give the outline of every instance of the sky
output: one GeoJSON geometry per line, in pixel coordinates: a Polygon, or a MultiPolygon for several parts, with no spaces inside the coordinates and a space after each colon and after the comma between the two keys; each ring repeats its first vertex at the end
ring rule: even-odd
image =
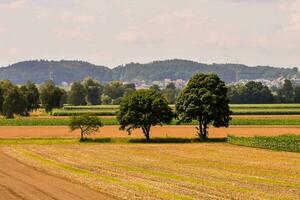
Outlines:
{"type": "Polygon", "coordinates": [[[204,63],[239,63],[253,66],[260,65],[269,65],[277,67],[300,67],[300,0],[0,0],[0,67],[20,61],[36,59],[59,60],[83,60],[99,65],[112,67],[131,62],[147,63],[156,60],[162,60],[175,58],[192,60],[204,63]]]}

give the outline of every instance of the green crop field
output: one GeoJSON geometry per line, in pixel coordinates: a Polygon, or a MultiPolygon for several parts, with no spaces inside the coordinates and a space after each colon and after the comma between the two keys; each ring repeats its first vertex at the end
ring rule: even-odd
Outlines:
{"type": "MultiPolygon", "coordinates": [[[[0,126],[64,126],[68,125],[70,121],[68,117],[64,118],[33,118],[29,117],[25,118],[26,117],[22,118],[8,119],[1,118],[0,121],[0,126]]],[[[300,125],[300,115],[299,118],[265,118],[267,119],[261,118],[233,118],[231,122],[230,121],[230,125],[285,125],[283,126],[292,125],[300,125]]],[[[102,118],[100,117],[104,125],[119,125],[119,124],[116,118],[112,117],[113,118],[102,118]]],[[[198,125],[197,121],[194,121],[190,123],[186,123],[185,125],[198,125]]],[[[172,125],[176,125],[178,121],[177,120],[173,120],[171,124],[172,125]]]]}
{"type": "Polygon", "coordinates": [[[228,141],[230,144],[234,144],[244,146],[262,148],[275,150],[279,151],[283,151],[300,152],[300,136],[298,135],[281,135],[283,136],[278,136],[268,137],[264,136],[246,137],[240,137],[230,136],[228,137],[228,141]]]}
{"type": "MultiPolygon", "coordinates": [[[[300,115],[300,104],[231,104],[230,107],[233,112],[233,115],[300,115]]],[[[88,113],[99,116],[114,116],[119,109],[119,105],[98,105],[96,106],[65,106],[61,109],[55,109],[51,112],[53,116],[67,116],[78,115],[88,113]]],[[[175,110],[174,104],[169,106],[175,110]]]]}

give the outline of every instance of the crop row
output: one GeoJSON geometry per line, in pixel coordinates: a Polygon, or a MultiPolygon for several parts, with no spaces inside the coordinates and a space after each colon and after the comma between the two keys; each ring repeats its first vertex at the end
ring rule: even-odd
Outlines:
{"type": "MultiPolygon", "coordinates": [[[[75,109],[54,109],[51,114],[54,116],[70,116],[79,115],[87,113],[92,114],[98,116],[115,116],[118,109],[110,109],[108,108],[104,109],[100,108],[102,109],[75,109]]],[[[233,115],[296,115],[300,114],[300,109],[249,109],[238,109],[234,108],[230,110],[234,111],[233,112],[233,115]]]]}
{"type": "MultiPolygon", "coordinates": [[[[64,126],[69,125],[69,118],[25,118],[7,119],[1,118],[0,121],[0,126],[64,126]]],[[[280,125],[284,126],[291,125],[300,125],[300,120],[296,118],[295,119],[291,118],[287,118],[283,119],[280,118],[276,119],[253,119],[249,118],[251,119],[233,119],[230,123],[230,125],[280,125]]],[[[102,121],[104,125],[119,125],[118,121],[114,118],[102,118],[101,121],[102,121]]],[[[185,124],[186,125],[197,125],[198,123],[197,121],[193,121],[193,122],[185,124]]],[[[173,120],[171,124],[172,125],[176,125],[178,121],[177,120],[173,120]]]]}
{"type": "Polygon", "coordinates": [[[300,136],[298,135],[284,135],[282,136],[278,136],[268,137],[264,136],[246,137],[241,137],[229,136],[227,140],[228,140],[228,143],[238,145],[252,147],[262,148],[275,150],[279,151],[283,151],[300,152],[300,136]]]}

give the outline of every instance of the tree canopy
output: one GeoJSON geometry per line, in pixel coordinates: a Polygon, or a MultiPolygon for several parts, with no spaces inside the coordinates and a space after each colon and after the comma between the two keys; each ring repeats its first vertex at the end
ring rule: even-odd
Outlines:
{"type": "Polygon", "coordinates": [[[162,95],[162,94],[153,90],[139,90],[127,96],[123,99],[120,106],[120,110],[117,114],[117,118],[121,126],[119,129],[128,131],[129,134],[131,134],[131,131],[137,128],[141,128],[147,140],[150,140],[150,134],[151,126],[161,125],[165,123],[167,124],[171,122],[173,117],[172,109],[168,105],[167,101],[162,95]]]}
{"type": "Polygon", "coordinates": [[[45,83],[40,86],[40,100],[42,105],[45,109],[46,112],[48,112],[52,111],[53,108],[58,108],[62,107],[64,102],[65,96],[66,95],[64,90],[59,88],[60,87],[56,87],[53,81],[46,81],[45,83]]]}
{"type": "Polygon", "coordinates": [[[87,93],[85,88],[81,83],[80,81],[76,81],[72,83],[70,91],[68,93],[68,103],[72,105],[86,105],[86,101],[85,100],[87,93]]]}
{"type": "Polygon", "coordinates": [[[72,116],[70,122],[69,126],[72,132],[78,129],[79,129],[81,134],[81,139],[79,140],[83,141],[84,139],[84,135],[89,135],[94,133],[98,131],[100,127],[104,126],[103,125],[101,121],[97,116],[93,116],[89,114],[83,114],[85,115],[77,116],[72,116]]]}
{"type": "Polygon", "coordinates": [[[227,89],[224,82],[215,74],[204,74],[200,73],[195,75],[194,75],[180,94],[176,102],[176,113],[180,121],[180,123],[185,122],[189,122],[193,120],[197,120],[199,124],[198,131],[198,135],[205,140],[207,138],[208,132],[207,130],[210,123],[216,127],[228,127],[230,119],[231,112],[228,105],[229,101],[227,97],[227,89]]]}

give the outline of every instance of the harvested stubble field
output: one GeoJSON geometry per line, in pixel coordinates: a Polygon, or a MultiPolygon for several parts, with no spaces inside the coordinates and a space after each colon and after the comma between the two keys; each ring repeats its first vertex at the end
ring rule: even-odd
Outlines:
{"type": "Polygon", "coordinates": [[[100,144],[94,145],[90,144],[46,145],[1,145],[2,150],[11,157],[15,158],[29,166],[32,166],[51,175],[57,176],[88,187],[105,194],[112,195],[116,198],[127,199],[298,199],[300,195],[300,154],[294,153],[285,153],[259,149],[235,146],[223,143],[200,143],[196,144],[100,144]]]}

